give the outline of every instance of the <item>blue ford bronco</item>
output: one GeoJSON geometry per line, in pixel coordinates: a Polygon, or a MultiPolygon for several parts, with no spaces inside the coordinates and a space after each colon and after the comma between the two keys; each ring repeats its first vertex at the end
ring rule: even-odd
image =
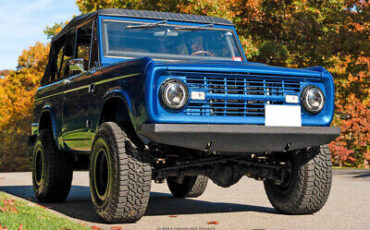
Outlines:
{"type": "Polygon", "coordinates": [[[108,223],[135,222],[141,218],[145,212],[149,199],[152,179],[158,183],[166,181],[174,198],[198,197],[205,191],[208,179],[222,187],[228,187],[236,183],[244,176],[263,181],[268,198],[273,206],[283,214],[311,214],[321,209],[327,200],[331,188],[332,169],[329,150],[327,144],[339,135],[339,128],[330,127],[334,111],[334,88],[332,75],[322,67],[299,69],[275,67],[247,61],[233,24],[229,20],[213,17],[121,9],[105,9],[75,17],[52,39],[49,59],[43,79],[35,97],[34,118],[30,140],[34,144],[32,170],[33,187],[36,198],[41,202],[63,202],[70,191],[73,169],[89,169],[91,197],[98,216],[108,223]]]}

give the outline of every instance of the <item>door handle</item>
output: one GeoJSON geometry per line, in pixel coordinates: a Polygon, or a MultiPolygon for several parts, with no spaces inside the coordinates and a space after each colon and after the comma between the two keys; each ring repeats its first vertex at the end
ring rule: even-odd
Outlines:
{"type": "Polygon", "coordinates": [[[63,81],[63,85],[64,83],[66,85],[71,83],[71,80],[67,79],[64,79],[63,81]]]}
{"type": "Polygon", "coordinates": [[[93,84],[91,84],[88,89],[89,94],[90,93],[94,93],[95,91],[95,85],[93,84]]]}

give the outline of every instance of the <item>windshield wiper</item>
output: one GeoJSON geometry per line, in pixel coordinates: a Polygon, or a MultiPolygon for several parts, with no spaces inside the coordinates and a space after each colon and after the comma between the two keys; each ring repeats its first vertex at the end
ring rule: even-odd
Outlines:
{"type": "Polygon", "coordinates": [[[215,25],[213,24],[204,24],[206,25],[196,26],[183,26],[173,28],[176,30],[197,30],[204,29],[209,27],[213,27],[215,25]]]}
{"type": "Polygon", "coordinates": [[[149,23],[137,25],[130,25],[126,26],[126,29],[142,28],[151,28],[156,27],[160,25],[167,24],[167,20],[164,20],[156,22],[152,23],[149,23]]]}

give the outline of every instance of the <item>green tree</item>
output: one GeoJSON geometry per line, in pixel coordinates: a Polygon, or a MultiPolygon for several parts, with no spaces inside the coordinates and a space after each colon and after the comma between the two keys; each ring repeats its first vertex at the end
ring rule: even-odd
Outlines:
{"type": "Polygon", "coordinates": [[[47,38],[51,40],[55,35],[61,31],[61,29],[69,22],[64,23],[63,22],[59,23],[54,23],[54,25],[52,26],[47,26],[45,30],[44,28],[44,33],[47,37],[47,38]]]}

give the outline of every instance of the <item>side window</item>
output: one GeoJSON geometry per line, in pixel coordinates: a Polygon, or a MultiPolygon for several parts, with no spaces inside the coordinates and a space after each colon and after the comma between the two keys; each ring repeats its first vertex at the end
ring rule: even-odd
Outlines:
{"type": "Polygon", "coordinates": [[[97,35],[96,30],[97,32],[96,25],[96,21],[94,21],[93,24],[92,40],[91,49],[90,64],[90,68],[93,68],[98,67],[98,50],[97,35]]]}
{"type": "Polygon", "coordinates": [[[61,58],[61,62],[60,62],[58,67],[59,75],[58,73],[59,78],[57,79],[62,79],[70,76],[74,73],[69,69],[69,60],[73,59],[74,53],[75,33],[72,33],[67,36],[63,49],[63,54],[61,58]]]}
{"type": "Polygon", "coordinates": [[[51,49],[50,55],[47,68],[42,81],[42,84],[45,84],[57,81],[70,76],[77,73],[70,70],[69,67],[69,60],[77,58],[82,58],[84,61],[84,69],[87,70],[98,66],[98,48],[96,32],[96,25],[95,20],[77,30],[65,35],[53,43],[51,49]]]}
{"type": "Polygon", "coordinates": [[[84,69],[87,70],[89,69],[89,65],[90,49],[92,26],[92,22],[78,29],[77,36],[77,47],[76,58],[82,58],[84,62],[84,69]]]}
{"type": "Polygon", "coordinates": [[[56,75],[55,78],[57,80],[61,79],[60,78],[61,66],[63,62],[63,53],[64,47],[61,47],[57,55],[56,64],[56,68],[57,66],[56,70],[57,70],[55,74],[56,75]]]}
{"type": "Polygon", "coordinates": [[[49,61],[45,74],[46,75],[43,84],[48,84],[58,80],[59,67],[62,60],[63,54],[63,49],[62,51],[64,41],[65,40],[61,39],[60,40],[53,43],[50,49],[49,60],[49,61]]]}

